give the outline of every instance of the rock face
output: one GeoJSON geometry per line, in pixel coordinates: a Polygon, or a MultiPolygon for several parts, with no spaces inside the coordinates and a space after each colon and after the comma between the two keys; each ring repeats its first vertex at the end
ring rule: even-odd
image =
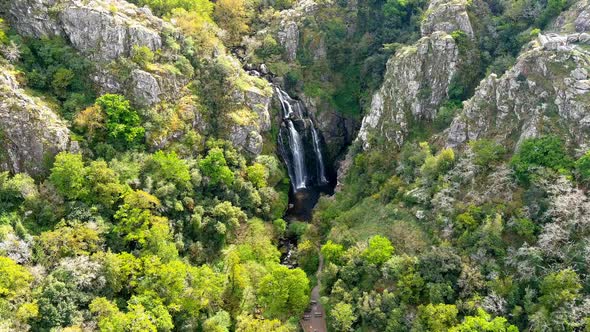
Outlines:
{"type": "Polygon", "coordinates": [[[45,169],[46,163],[52,156],[61,151],[78,149],[75,142],[71,142],[66,124],[49,108],[40,100],[27,95],[19,86],[16,79],[8,66],[0,65],[0,129],[2,141],[0,145],[0,168],[16,173],[21,172],[26,172],[32,175],[38,175],[45,169]]]}
{"type": "Polygon", "coordinates": [[[435,0],[430,5],[421,30],[426,35],[413,46],[401,48],[388,62],[384,82],[380,90],[374,94],[369,112],[363,120],[358,137],[365,149],[369,148],[372,137],[381,138],[388,142],[401,146],[407,137],[409,128],[412,122],[423,120],[433,120],[437,114],[438,107],[446,100],[450,83],[459,70],[462,60],[460,56],[458,47],[450,32],[460,29],[469,36],[473,36],[473,30],[469,21],[467,10],[467,1],[454,1],[450,2],[435,0]]]}
{"type": "Polygon", "coordinates": [[[579,0],[567,11],[562,13],[555,21],[549,30],[552,31],[565,33],[582,32],[590,32],[590,0],[579,0]]]}
{"type": "Polygon", "coordinates": [[[230,113],[226,122],[229,125],[227,130],[229,133],[228,139],[235,145],[243,148],[254,155],[258,155],[262,152],[263,144],[262,133],[269,131],[271,127],[271,118],[268,110],[272,100],[272,92],[267,90],[260,89],[254,86],[250,86],[246,91],[235,90],[233,98],[238,104],[242,104],[248,107],[252,112],[243,109],[230,113]]]}
{"type": "Polygon", "coordinates": [[[294,7],[290,9],[284,10],[281,13],[281,18],[277,35],[280,43],[285,49],[285,57],[287,61],[291,62],[295,60],[297,55],[297,50],[299,46],[300,32],[300,28],[299,24],[303,21],[304,17],[314,12],[318,5],[312,0],[304,0],[302,1],[298,1],[294,7]]]}
{"type": "Polygon", "coordinates": [[[303,95],[301,100],[309,112],[314,118],[317,126],[323,137],[327,147],[326,156],[331,163],[336,160],[345,152],[345,148],[354,140],[355,120],[347,118],[337,111],[333,106],[319,100],[303,95]]]}
{"type": "MultiPolygon", "coordinates": [[[[20,34],[39,38],[60,36],[67,40],[77,50],[96,64],[96,72],[91,76],[99,93],[118,93],[126,95],[135,105],[144,108],[156,107],[163,102],[173,106],[183,98],[191,94],[187,86],[195,74],[191,71],[178,69],[175,65],[178,52],[171,49],[166,41],[173,40],[176,45],[185,45],[185,38],[177,27],[153,15],[147,7],[141,8],[122,0],[22,0],[9,3],[4,9],[12,25],[20,34]],[[141,67],[129,60],[119,61],[131,57],[135,46],[144,47],[160,54],[156,63],[141,67]]],[[[217,49],[209,60],[225,67],[230,82],[239,82],[228,88],[227,95],[231,97],[232,109],[238,110],[243,114],[248,113],[246,117],[255,121],[235,121],[226,124],[226,132],[217,134],[230,140],[237,146],[257,155],[262,151],[262,133],[271,129],[269,107],[272,96],[270,85],[262,80],[255,81],[244,72],[238,60],[227,54],[224,49],[217,49]]],[[[155,147],[160,148],[166,143],[181,137],[182,133],[175,131],[167,136],[158,138],[155,147]]],[[[296,30],[288,29],[287,40],[296,53],[298,38],[296,30]]],[[[209,128],[193,128],[206,132],[209,128]]],[[[228,116],[233,121],[234,117],[228,116]]]]}
{"type": "Polygon", "coordinates": [[[541,35],[518,59],[516,65],[499,78],[494,73],[483,80],[472,98],[464,103],[464,110],[453,121],[447,133],[447,145],[456,147],[470,140],[482,138],[493,138],[508,146],[516,146],[526,138],[547,134],[555,134],[579,146],[590,139],[590,114],[588,106],[590,99],[590,53],[587,44],[580,42],[580,34],[568,35],[541,35]]]}
{"type": "Polygon", "coordinates": [[[98,60],[115,60],[122,56],[129,56],[133,45],[146,46],[154,51],[162,47],[160,32],[165,28],[174,29],[160,19],[152,15],[148,8],[138,8],[124,1],[114,0],[94,0],[90,1],[70,0],[25,0],[14,1],[9,10],[9,16],[15,29],[21,34],[39,38],[44,37],[62,36],[68,39],[75,48],[88,57],[98,60]]]}
{"type": "Polygon", "coordinates": [[[93,77],[98,89],[101,93],[125,93],[139,106],[149,107],[163,100],[177,100],[180,96],[178,87],[188,84],[188,78],[167,71],[149,72],[137,69],[132,71],[130,77],[122,77],[103,69],[111,62],[131,55],[133,47],[148,47],[152,52],[163,48],[162,41],[164,32],[178,36],[175,27],[154,16],[148,8],[139,8],[122,0],[93,0],[89,1],[71,0],[24,0],[13,2],[9,7],[8,16],[14,28],[22,35],[39,38],[60,36],[69,41],[73,47],[82,54],[96,62],[99,73],[93,77]]]}
{"type": "Polygon", "coordinates": [[[434,0],[430,2],[426,17],[421,26],[421,32],[424,36],[429,35],[437,31],[442,31],[449,34],[458,30],[465,32],[469,37],[474,37],[474,32],[466,9],[467,1],[459,0],[434,0]]]}
{"type": "Polygon", "coordinates": [[[419,120],[423,119],[431,120],[436,117],[437,107],[447,98],[447,89],[453,76],[456,72],[459,59],[459,54],[457,46],[454,40],[450,35],[439,31],[428,37],[422,38],[416,45],[402,49],[392,58],[388,61],[387,70],[382,88],[374,94],[369,114],[364,118],[361,130],[358,137],[367,148],[369,144],[371,130],[377,130],[379,134],[401,146],[403,143],[413,119],[419,120]]]}
{"type": "Polygon", "coordinates": [[[295,21],[288,20],[281,23],[281,29],[278,34],[279,41],[284,48],[285,48],[286,60],[290,62],[294,61],[296,59],[298,44],[299,46],[299,29],[295,21]]]}

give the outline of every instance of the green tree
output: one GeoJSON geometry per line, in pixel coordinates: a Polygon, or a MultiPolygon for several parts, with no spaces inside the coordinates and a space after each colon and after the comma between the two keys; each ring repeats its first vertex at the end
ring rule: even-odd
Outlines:
{"type": "Polygon", "coordinates": [[[37,298],[37,302],[39,307],[39,326],[43,329],[48,329],[56,327],[64,327],[72,324],[77,316],[81,314],[78,306],[83,299],[85,294],[80,291],[75,283],[69,281],[72,279],[69,275],[52,274],[43,280],[43,284],[37,298]]]}
{"type": "Polygon", "coordinates": [[[0,256],[0,307],[4,308],[10,301],[25,299],[26,294],[30,292],[30,287],[33,280],[33,277],[29,271],[9,258],[0,256]]]}
{"type": "Polygon", "coordinates": [[[517,332],[519,331],[517,327],[508,323],[507,319],[503,317],[496,317],[492,320],[490,315],[480,308],[478,311],[477,316],[466,316],[461,324],[455,326],[449,329],[449,332],[517,332]]]}
{"type": "Polygon", "coordinates": [[[406,255],[401,256],[395,256],[383,264],[383,272],[385,280],[395,282],[396,286],[395,292],[400,298],[403,303],[416,303],[420,300],[424,285],[424,280],[417,271],[418,258],[406,255]]]}
{"type": "Polygon", "coordinates": [[[106,162],[101,160],[99,161],[92,161],[86,169],[86,181],[89,192],[85,200],[90,203],[97,203],[103,206],[110,212],[119,199],[121,195],[127,188],[119,182],[119,176],[113,169],[109,168],[106,162]]]}
{"type": "Polygon", "coordinates": [[[224,156],[223,149],[219,148],[212,148],[208,153],[206,157],[199,161],[199,166],[203,174],[209,178],[212,185],[221,184],[230,185],[234,180],[234,175],[227,165],[227,162],[224,156]]]}
{"type": "Polygon", "coordinates": [[[152,304],[149,305],[156,310],[154,312],[147,309],[141,303],[137,303],[139,298],[133,297],[129,302],[127,312],[124,313],[119,310],[117,306],[103,297],[99,297],[94,299],[90,305],[90,311],[97,316],[98,324],[101,331],[114,332],[120,331],[139,332],[171,331],[172,325],[171,318],[165,308],[162,307],[161,303],[152,304]]]}
{"type": "Polygon", "coordinates": [[[72,70],[62,67],[61,67],[54,72],[51,84],[55,94],[59,96],[64,96],[68,87],[72,84],[72,80],[73,80],[75,76],[72,70]]]}
{"type": "Polygon", "coordinates": [[[203,324],[203,332],[229,332],[229,328],[231,325],[231,318],[229,313],[225,311],[221,310],[213,316],[208,318],[203,324]]]}
{"type": "Polygon", "coordinates": [[[244,261],[252,260],[257,261],[263,264],[272,262],[279,263],[280,259],[280,253],[276,247],[272,242],[272,233],[268,231],[270,226],[259,219],[255,218],[247,221],[247,227],[240,232],[238,241],[237,242],[237,249],[240,254],[240,259],[244,261]]]}
{"type": "Polygon", "coordinates": [[[46,232],[41,233],[36,239],[36,252],[38,261],[46,266],[51,266],[55,264],[61,259],[65,257],[73,257],[81,255],[89,255],[102,249],[101,247],[103,240],[100,236],[100,232],[81,223],[76,223],[71,226],[65,225],[46,232]]]}
{"type": "Polygon", "coordinates": [[[352,306],[348,303],[338,302],[330,311],[331,324],[334,330],[343,332],[352,330],[352,325],[356,320],[357,318],[354,314],[352,306]]]}
{"type": "Polygon", "coordinates": [[[544,167],[552,169],[556,171],[569,169],[572,165],[572,160],[567,154],[562,140],[554,136],[546,136],[539,138],[533,138],[525,140],[521,145],[519,151],[512,157],[511,164],[518,179],[524,182],[528,182],[530,172],[536,167],[544,167]]]}
{"type": "Polygon", "coordinates": [[[269,175],[268,171],[264,165],[259,163],[255,163],[252,165],[247,167],[247,176],[249,181],[257,188],[261,188],[267,186],[267,180],[269,175]]]}
{"type": "Polygon", "coordinates": [[[394,248],[389,239],[379,235],[376,235],[369,239],[368,247],[363,253],[363,257],[371,264],[379,265],[390,259],[394,251],[394,248]]]}
{"type": "Polygon", "coordinates": [[[120,206],[114,216],[116,222],[113,228],[114,233],[121,237],[125,243],[131,247],[137,247],[142,249],[146,253],[159,255],[164,259],[169,260],[175,258],[178,254],[172,240],[172,235],[167,218],[154,215],[153,212],[160,204],[159,200],[155,197],[145,192],[139,190],[137,191],[129,191],[124,196],[124,202],[120,206]]]}
{"type": "Polygon", "coordinates": [[[297,254],[298,266],[302,268],[304,271],[310,275],[313,275],[317,270],[319,262],[318,251],[317,247],[311,240],[307,239],[299,243],[297,247],[297,254]]]}
{"type": "Polygon", "coordinates": [[[178,157],[178,156],[174,151],[167,153],[162,151],[158,151],[150,157],[146,163],[146,172],[150,173],[155,180],[166,180],[174,183],[182,190],[186,189],[190,187],[191,176],[189,168],[186,162],[178,157]]]}
{"type": "Polygon", "coordinates": [[[86,177],[86,169],[83,162],[81,154],[74,154],[67,152],[60,152],[56,157],[49,179],[50,181],[56,188],[59,193],[70,200],[74,200],[82,198],[86,196],[88,192],[86,177]]]}
{"type": "Polygon", "coordinates": [[[138,113],[132,109],[129,102],[124,96],[113,94],[105,94],[97,99],[96,103],[106,115],[106,120],[105,125],[107,132],[108,141],[116,147],[128,148],[139,144],[143,139],[145,130],[140,124],[140,119],[138,113]]]}
{"type": "Polygon", "coordinates": [[[294,330],[289,326],[282,324],[280,320],[276,319],[268,320],[270,319],[258,319],[253,317],[249,315],[240,315],[237,319],[236,332],[290,332],[294,330]]]}
{"type": "Polygon", "coordinates": [[[412,329],[413,332],[440,331],[442,332],[447,331],[456,324],[458,311],[455,305],[443,304],[429,304],[419,306],[417,316],[412,329]]]}
{"type": "Polygon", "coordinates": [[[578,298],[582,286],[578,274],[574,271],[570,269],[566,269],[548,275],[543,279],[540,286],[541,294],[540,301],[544,306],[550,310],[558,308],[564,304],[573,301],[578,298]]]}
{"type": "Polygon", "coordinates": [[[566,7],[569,1],[565,0],[548,0],[544,10],[538,18],[537,21],[540,27],[544,27],[552,21],[550,20],[558,16],[566,7]]]}
{"type": "Polygon", "coordinates": [[[214,18],[217,23],[222,29],[226,30],[227,34],[225,41],[227,45],[232,46],[239,44],[242,35],[249,31],[249,12],[246,0],[219,0],[215,3],[214,18]]]}
{"type": "Polygon", "coordinates": [[[321,253],[324,258],[326,261],[336,263],[334,264],[339,264],[342,257],[344,253],[344,247],[340,244],[333,243],[330,239],[326,244],[321,247],[321,253]]]}
{"type": "Polygon", "coordinates": [[[285,266],[275,264],[270,266],[270,272],[262,278],[258,286],[258,300],[263,310],[265,316],[271,318],[285,318],[291,316],[297,316],[301,315],[307,306],[309,301],[309,281],[304,271],[300,269],[290,269],[285,266]]]}

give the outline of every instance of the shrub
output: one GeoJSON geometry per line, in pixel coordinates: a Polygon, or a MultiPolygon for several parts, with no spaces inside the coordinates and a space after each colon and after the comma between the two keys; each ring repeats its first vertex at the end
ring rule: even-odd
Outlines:
{"type": "Polygon", "coordinates": [[[105,126],[108,135],[106,139],[116,147],[121,147],[125,148],[134,146],[138,144],[142,141],[145,130],[140,124],[140,119],[138,113],[131,108],[129,101],[120,95],[112,94],[105,94],[96,100],[96,105],[98,105],[106,115],[106,121],[105,126]]]}
{"type": "Polygon", "coordinates": [[[140,67],[145,68],[148,64],[153,63],[154,59],[154,54],[151,49],[146,46],[141,46],[133,45],[133,47],[131,53],[131,60],[139,65],[140,67]]]}
{"type": "Polygon", "coordinates": [[[61,67],[53,74],[51,85],[56,95],[61,96],[65,94],[67,88],[71,85],[74,78],[74,73],[69,69],[61,67]]]}
{"type": "Polygon", "coordinates": [[[255,51],[258,56],[263,60],[267,60],[274,55],[280,55],[283,49],[279,43],[268,33],[264,38],[260,47],[255,51]]]}
{"type": "Polygon", "coordinates": [[[213,8],[213,4],[208,0],[133,0],[129,1],[141,6],[147,6],[151,8],[156,15],[163,16],[168,14],[174,9],[181,8],[187,11],[193,11],[201,14],[205,16],[211,16],[213,8]]]}
{"type": "Polygon", "coordinates": [[[488,168],[496,162],[501,160],[506,151],[504,147],[500,144],[492,140],[486,139],[480,139],[482,140],[473,141],[469,143],[470,146],[475,155],[474,160],[475,164],[481,167],[488,168]]]}
{"type": "Polygon", "coordinates": [[[545,137],[528,139],[523,142],[519,150],[512,159],[511,164],[519,181],[528,182],[530,173],[535,167],[545,167],[557,171],[568,170],[572,165],[572,160],[567,154],[562,140],[553,136],[547,136],[545,137]]]}
{"type": "Polygon", "coordinates": [[[420,169],[421,175],[427,179],[432,180],[436,179],[437,177],[450,169],[454,163],[455,157],[453,149],[449,148],[447,149],[443,149],[439,154],[435,156],[431,155],[427,156],[423,164],[420,169]]]}
{"type": "Polygon", "coordinates": [[[207,157],[199,161],[199,166],[203,174],[209,178],[212,185],[223,183],[226,185],[230,185],[234,180],[234,175],[227,165],[227,162],[224,156],[222,148],[212,148],[208,153],[207,157]]]}
{"type": "Polygon", "coordinates": [[[577,160],[575,165],[578,177],[581,182],[585,182],[586,183],[590,181],[590,151],[588,151],[581,157],[577,160]]]}

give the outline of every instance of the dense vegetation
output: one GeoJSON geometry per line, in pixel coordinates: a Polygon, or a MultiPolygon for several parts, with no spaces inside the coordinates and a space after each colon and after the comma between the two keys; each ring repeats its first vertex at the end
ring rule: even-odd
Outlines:
{"type": "Polygon", "coordinates": [[[357,154],[342,191],[332,200],[322,200],[313,225],[325,238],[321,251],[327,263],[321,276],[323,289],[330,312],[330,323],[336,330],[361,329],[387,331],[499,331],[535,330],[568,331],[587,327],[587,278],[589,267],[586,257],[586,239],[590,231],[584,221],[588,212],[588,200],[584,193],[586,154],[573,163],[571,154],[559,139],[549,136],[524,141],[518,152],[508,161],[505,148],[490,140],[473,141],[469,150],[458,155],[447,149],[433,153],[428,143],[407,143],[398,155],[394,164],[379,151],[357,154]]]}
{"type": "MultiPolygon", "coordinates": [[[[288,182],[282,165],[272,152],[255,157],[239,151],[231,143],[189,128],[182,139],[161,149],[153,149],[153,142],[159,131],[176,130],[186,121],[178,108],[150,110],[133,103],[121,94],[97,94],[90,80],[93,64],[75,51],[62,39],[38,39],[22,38],[3,24],[0,36],[1,63],[18,73],[23,85],[68,120],[80,148],[79,153],[62,152],[49,161],[45,175],[34,179],[26,174],[0,173],[0,329],[47,331],[97,328],[104,331],[293,331],[309,301],[310,281],[301,269],[290,269],[279,264],[278,241],[289,231],[282,217],[287,205],[288,182]]],[[[218,70],[223,64],[198,59],[184,46],[184,55],[176,54],[175,72],[192,77],[200,71],[218,71],[220,86],[200,86],[197,81],[188,105],[197,105],[212,123],[237,107],[228,103],[220,89],[226,89],[227,67],[218,70]]],[[[146,2],[158,15],[174,15],[188,35],[192,35],[199,55],[206,55],[208,46],[219,42],[214,35],[213,4],[207,1],[146,2]]],[[[146,47],[134,47],[130,58],[114,64],[123,73],[135,67],[153,71],[170,55],[153,52],[146,47]]]]}
{"type": "Polygon", "coordinates": [[[547,135],[504,147],[492,139],[475,140],[459,151],[426,141],[445,129],[462,102],[471,96],[478,80],[491,71],[500,74],[512,65],[523,46],[570,4],[564,0],[486,0],[490,13],[478,15],[477,1],[470,2],[474,21],[478,36],[475,46],[460,31],[452,34],[461,51],[477,53],[466,74],[456,77],[434,124],[412,127],[412,135],[400,150],[378,145],[364,152],[357,143],[350,147],[351,166],[336,196],[321,198],[311,223],[282,220],[288,205],[289,180],[276,152],[274,129],[265,137],[263,154],[255,157],[220,138],[228,119],[250,121],[240,104],[231,101],[228,91],[247,82],[261,88],[260,79],[244,78],[226,54],[226,46],[256,64],[265,63],[293,91],[319,98],[348,117],[359,117],[383,78],[386,61],[402,46],[420,38],[420,24],[429,2],[425,0],[360,0],[352,10],[350,1],[320,2],[314,16],[306,17],[296,60],[287,62],[284,48],[269,31],[279,11],[294,7],[292,0],[133,0],[135,4],[150,7],[155,14],[177,25],[185,38],[181,46],[169,35],[163,52],[135,46],[129,57],[109,64],[123,77],[133,69],[172,73],[188,80],[189,95],[174,105],[163,102],[152,108],[143,107],[123,94],[98,93],[90,79],[94,66],[63,40],[23,38],[0,21],[0,65],[15,72],[23,86],[67,120],[79,151],[60,153],[50,159],[43,175],[0,173],[0,330],[67,331],[189,331],[220,332],[297,331],[299,319],[309,303],[311,288],[318,277],[330,331],[590,331],[589,273],[590,201],[586,194],[590,180],[590,152],[581,153],[557,136],[547,135]],[[297,269],[280,265],[280,240],[297,239],[297,269]],[[325,58],[315,56],[320,39],[326,50],[325,58]],[[178,131],[183,134],[169,144],[159,144],[178,131]],[[196,113],[208,124],[207,129],[197,127],[196,113]],[[322,255],[324,269],[315,276],[322,255]]]}

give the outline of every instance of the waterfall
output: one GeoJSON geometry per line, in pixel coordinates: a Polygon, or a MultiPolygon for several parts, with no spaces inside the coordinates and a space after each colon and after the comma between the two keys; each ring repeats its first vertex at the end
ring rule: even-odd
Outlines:
{"type": "Polygon", "coordinates": [[[306,187],[306,172],[304,158],[303,144],[300,136],[291,120],[286,120],[288,127],[290,135],[289,143],[291,150],[293,158],[293,162],[294,172],[295,177],[293,180],[296,189],[302,189],[306,187]]]}
{"type": "Polygon", "coordinates": [[[309,187],[307,186],[321,186],[329,183],[326,174],[324,160],[322,155],[320,134],[315,127],[313,121],[308,115],[303,103],[290,97],[284,90],[277,86],[275,87],[276,93],[280,101],[282,112],[282,124],[279,135],[279,146],[280,152],[287,166],[289,175],[295,192],[309,187]]]}
{"type": "Polygon", "coordinates": [[[318,176],[320,184],[324,184],[328,183],[325,173],[325,168],[320,146],[321,144],[318,133],[314,126],[313,121],[309,120],[312,134],[314,150],[318,163],[318,176]]]}

